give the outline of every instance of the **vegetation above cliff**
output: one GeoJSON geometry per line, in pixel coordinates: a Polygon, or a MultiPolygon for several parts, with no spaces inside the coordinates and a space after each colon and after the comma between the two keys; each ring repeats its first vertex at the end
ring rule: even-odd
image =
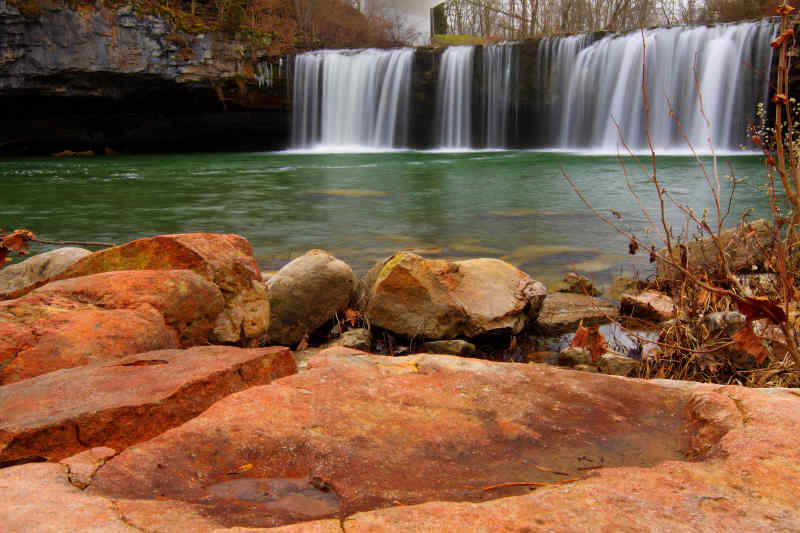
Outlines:
{"type": "Polygon", "coordinates": [[[270,55],[277,55],[315,48],[384,47],[404,44],[413,36],[400,33],[396,22],[380,15],[365,15],[346,0],[109,0],[94,2],[83,0],[8,0],[10,4],[18,8],[24,17],[39,18],[44,9],[67,8],[85,10],[97,10],[107,7],[114,8],[132,4],[140,15],[151,14],[167,20],[178,30],[193,34],[220,31],[239,39],[253,42],[268,49],[270,55]]]}

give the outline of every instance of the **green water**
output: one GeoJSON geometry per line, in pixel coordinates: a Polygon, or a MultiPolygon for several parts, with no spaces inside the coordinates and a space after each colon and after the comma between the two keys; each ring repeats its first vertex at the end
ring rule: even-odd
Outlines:
{"type": "MultiPolygon", "coordinates": [[[[399,249],[414,248],[430,258],[500,257],[548,283],[562,276],[572,265],[603,283],[624,268],[648,272],[647,257],[628,257],[626,240],[590,213],[561,175],[563,169],[598,209],[608,215],[611,208],[622,214],[621,226],[643,233],[644,217],[627,189],[619,161],[613,156],[518,152],[326,154],[259,153],[121,157],[82,159],[0,159],[0,229],[27,228],[47,239],[124,242],[148,235],[184,232],[233,232],[248,238],[263,269],[276,269],[310,248],[325,248],[351,264],[357,272],[365,272],[374,262],[399,249]]],[[[658,158],[658,175],[672,194],[698,212],[712,205],[712,197],[695,162],[690,157],[670,156],[658,158]]],[[[736,156],[719,160],[726,175],[729,160],[738,178],[750,178],[738,187],[730,221],[734,223],[746,206],[763,215],[767,208],[766,198],[756,187],[764,175],[759,156],[736,156]]],[[[628,161],[633,188],[642,194],[644,206],[656,214],[655,197],[646,177],[628,161]]],[[[683,226],[678,209],[667,205],[670,223],[683,226]]]]}

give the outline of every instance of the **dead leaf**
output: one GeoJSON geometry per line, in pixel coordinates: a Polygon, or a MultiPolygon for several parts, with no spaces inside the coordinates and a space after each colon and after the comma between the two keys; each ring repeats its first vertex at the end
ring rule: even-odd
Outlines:
{"type": "Polygon", "coordinates": [[[753,356],[759,364],[762,364],[768,355],[767,349],[762,342],[761,338],[755,335],[750,324],[748,324],[735,333],[734,338],[737,344],[737,348],[753,356]]]}
{"type": "Polygon", "coordinates": [[[576,332],[570,346],[587,350],[591,353],[593,362],[597,362],[600,358],[607,350],[605,339],[597,326],[592,326],[584,327],[581,323],[576,332]]]}
{"type": "Polygon", "coordinates": [[[361,317],[361,312],[350,308],[345,310],[345,321],[349,323],[351,327],[355,327],[358,321],[361,317]]]}
{"type": "Polygon", "coordinates": [[[778,48],[786,42],[786,41],[794,36],[794,33],[792,29],[788,29],[783,32],[774,40],[770,44],[772,48],[778,48]]]}
{"type": "Polygon", "coordinates": [[[20,254],[28,254],[30,247],[30,241],[36,238],[32,232],[22,229],[18,229],[1,239],[2,246],[9,250],[14,251],[20,254]]]}
{"type": "Polygon", "coordinates": [[[777,5],[776,12],[780,15],[788,15],[792,13],[795,9],[795,8],[785,3],[778,6],[777,5]]]}
{"type": "Polygon", "coordinates": [[[740,312],[746,316],[748,323],[763,318],[767,318],[777,325],[787,321],[787,317],[784,311],[780,306],[778,301],[764,296],[757,297],[743,297],[737,301],[737,306],[740,312]]]}
{"type": "Polygon", "coordinates": [[[237,470],[240,472],[245,472],[250,470],[254,467],[253,466],[251,463],[247,463],[240,466],[237,470]]]}

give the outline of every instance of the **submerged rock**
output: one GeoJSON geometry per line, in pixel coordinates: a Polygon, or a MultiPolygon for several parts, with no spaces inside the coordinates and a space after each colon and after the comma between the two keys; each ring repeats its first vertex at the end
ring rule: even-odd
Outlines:
{"type": "Polygon", "coordinates": [[[73,247],[64,247],[33,256],[21,262],[6,266],[0,270],[0,299],[10,299],[19,297],[43,284],[48,280],[56,276],[71,266],[80,259],[92,253],[87,249],[73,247]]]}
{"type": "Polygon", "coordinates": [[[530,321],[536,319],[547,289],[523,272],[500,260],[487,258],[453,262],[441,260],[430,260],[409,252],[400,252],[371,269],[365,278],[366,315],[371,324],[408,337],[423,337],[428,339],[469,338],[491,333],[518,334],[530,321]]]}
{"type": "Polygon", "coordinates": [[[290,262],[270,278],[267,284],[270,303],[270,322],[268,337],[272,343],[293,346],[297,344],[305,335],[310,334],[328,321],[338,312],[344,311],[352,299],[356,280],[351,268],[344,262],[337,259],[324,250],[312,250],[290,262]]]}

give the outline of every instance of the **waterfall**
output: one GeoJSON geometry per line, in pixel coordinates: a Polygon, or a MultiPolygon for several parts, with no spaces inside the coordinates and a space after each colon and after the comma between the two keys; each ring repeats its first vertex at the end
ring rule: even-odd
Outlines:
{"type": "Polygon", "coordinates": [[[442,53],[437,94],[437,111],[439,123],[439,147],[446,148],[469,148],[471,144],[472,120],[472,95],[474,46],[457,46],[448,48],[442,53]]]}
{"type": "Polygon", "coordinates": [[[501,148],[509,146],[510,142],[509,136],[512,118],[517,109],[518,83],[519,68],[518,63],[519,56],[517,43],[501,43],[484,46],[482,50],[483,102],[483,116],[485,135],[485,145],[490,148],[501,148]]]}
{"type": "MultiPolygon", "coordinates": [[[[553,146],[553,139],[561,139],[561,119],[570,104],[567,100],[567,91],[563,89],[569,87],[570,81],[576,62],[579,53],[593,42],[592,34],[581,34],[566,37],[551,37],[542,39],[537,50],[537,67],[536,78],[539,88],[539,99],[534,107],[540,119],[539,124],[539,133],[538,138],[540,143],[546,146],[553,146]]],[[[560,140],[557,145],[562,145],[560,140]]]]}
{"type": "Polygon", "coordinates": [[[768,20],[756,22],[717,25],[710,27],[680,27],[655,29],[604,38],[582,49],[573,60],[568,83],[560,87],[567,94],[563,105],[553,110],[560,114],[560,148],[588,148],[615,152],[620,144],[620,134],[633,150],[644,149],[648,145],[642,89],[643,49],[646,68],[645,84],[649,108],[649,132],[656,149],[688,149],[684,135],[696,150],[722,149],[736,150],[746,137],[747,117],[753,114],[758,100],[765,101],[771,60],[770,40],[775,31],[775,22],[768,20]],[[682,128],[676,126],[671,115],[671,109],[682,128]],[[698,97],[696,86],[700,89],[702,100],[698,97]]]}
{"type": "Polygon", "coordinates": [[[371,49],[354,51],[326,50],[300,54],[295,57],[293,102],[292,147],[297,148],[309,148],[320,145],[344,148],[351,147],[392,148],[407,146],[413,55],[413,48],[390,50],[371,49]]]}
{"type": "MultiPolygon", "coordinates": [[[[420,86],[412,93],[413,49],[309,52],[295,56],[293,75],[293,148],[311,148],[316,146],[390,148],[420,146],[451,149],[527,147],[565,149],[587,149],[614,153],[621,146],[620,135],[634,151],[648,148],[648,132],[657,150],[688,151],[687,140],[698,151],[735,150],[746,141],[748,120],[755,112],[757,102],[767,100],[772,57],[770,43],[778,28],[774,19],[753,22],[649,29],[625,34],[588,34],[479,46],[453,46],[442,51],[438,61],[421,61],[420,86]],[[645,84],[650,120],[646,120],[642,90],[643,59],[646,66],[645,84]],[[436,83],[435,99],[418,92],[436,83]],[[418,138],[408,139],[413,127],[418,138]],[[475,61],[476,48],[481,56],[475,61]]],[[[273,76],[268,64],[259,71],[259,82],[268,85],[273,76]]]]}

